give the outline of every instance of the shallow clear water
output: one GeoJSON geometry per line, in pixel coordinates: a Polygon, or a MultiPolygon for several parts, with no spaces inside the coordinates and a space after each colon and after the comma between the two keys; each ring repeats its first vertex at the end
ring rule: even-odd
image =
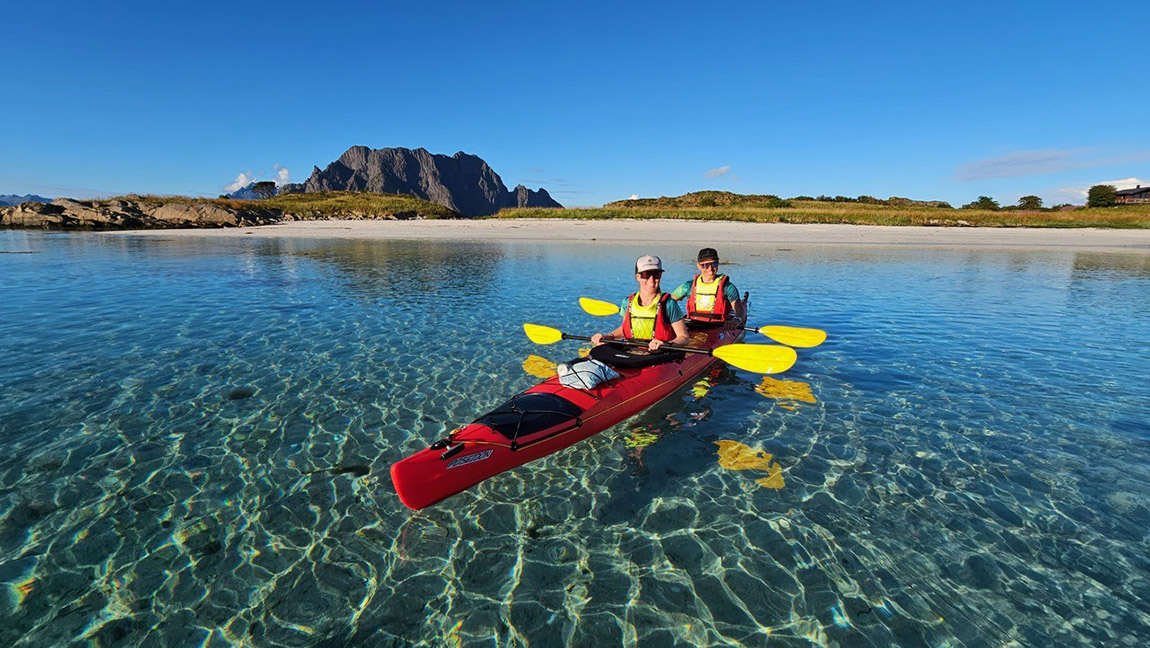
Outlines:
{"type": "Polygon", "coordinates": [[[417,514],[402,507],[391,488],[387,466],[536,382],[520,365],[531,353],[560,361],[578,352],[574,342],[536,348],[521,333],[524,320],[589,334],[616,324],[580,312],[578,296],[616,300],[631,289],[630,264],[639,253],[661,253],[671,278],[686,279],[695,248],[591,244],[392,242],[215,239],[0,232],[0,585],[0,643],[7,645],[561,646],[784,645],[1146,645],[1150,630],[1150,254],[721,246],[737,286],[752,293],[752,322],[822,327],[831,337],[775,382],[727,368],[611,430],[417,514]],[[758,469],[734,470],[718,455],[722,447],[744,447],[772,455],[758,469]],[[330,468],[369,464],[365,478],[330,468]]]}

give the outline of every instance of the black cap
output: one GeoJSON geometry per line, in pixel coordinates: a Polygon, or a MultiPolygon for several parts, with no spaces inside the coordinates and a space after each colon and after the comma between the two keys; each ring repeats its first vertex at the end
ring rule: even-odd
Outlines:
{"type": "Polygon", "coordinates": [[[697,261],[701,263],[706,260],[710,260],[719,261],[719,256],[716,250],[712,248],[703,248],[698,252],[697,261]]]}

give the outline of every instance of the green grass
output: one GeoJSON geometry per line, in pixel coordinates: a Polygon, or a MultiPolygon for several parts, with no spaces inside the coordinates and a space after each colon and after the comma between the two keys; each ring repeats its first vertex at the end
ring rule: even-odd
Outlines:
{"type": "Polygon", "coordinates": [[[733,206],[697,207],[658,207],[645,204],[633,207],[615,206],[636,201],[621,201],[599,209],[504,209],[490,218],[543,218],[600,220],[611,219],[639,219],[704,220],[773,223],[845,224],[902,226],[985,227],[1025,227],[1150,229],[1150,204],[1103,208],[1083,208],[1064,211],[993,211],[939,208],[922,206],[901,207],[855,203],[839,203],[789,200],[791,207],[773,208],[733,206]]]}
{"type": "Polygon", "coordinates": [[[731,207],[754,208],[778,208],[791,206],[789,202],[772,195],[745,195],[722,191],[700,191],[686,194],[682,196],[641,199],[631,199],[607,203],[603,208],[608,209],[691,208],[731,207]]]}
{"type": "MultiPolygon", "coordinates": [[[[488,218],[526,218],[591,220],[628,219],[708,220],[745,222],[964,227],[1024,227],[1150,229],[1150,205],[1130,205],[1105,208],[1083,208],[1061,211],[972,210],[939,208],[920,204],[905,206],[796,200],[781,201],[775,196],[740,195],[727,192],[698,192],[680,197],[618,201],[602,208],[546,209],[539,208],[505,209],[488,218]]],[[[115,201],[134,201],[146,206],[155,206],[162,203],[210,204],[244,214],[278,213],[300,220],[422,218],[427,219],[460,218],[458,214],[444,207],[409,196],[358,192],[292,193],[265,200],[202,199],[179,196],[130,195],[94,202],[105,204],[115,201]]]]}
{"type": "Polygon", "coordinates": [[[236,202],[255,202],[301,218],[319,219],[328,218],[353,218],[360,219],[383,218],[420,218],[429,219],[460,218],[459,214],[445,207],[407,195],[383,194],[356,192],[324,192],[288,194],[261,201],[231,201],[236,202]]]}
{"type": "Polygon", "coordinates": [[[267,213],[275,211],[300,220],[422,218],[426,219],[459,218],[459,214],[445,207],[406,195],[383,194],[360,192],[320,192],[313,193],[288,194],[264,200],[207,199],[181,196],[129,195],[97,201],[96,204],[107,204],[115,201],[136,202],[143,206],[154,207],[163,204],[208,204],[239,213],[267,213]]]}

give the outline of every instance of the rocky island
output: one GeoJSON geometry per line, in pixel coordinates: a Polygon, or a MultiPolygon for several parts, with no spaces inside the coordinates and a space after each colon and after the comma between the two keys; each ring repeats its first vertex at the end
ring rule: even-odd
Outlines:
{"type": "Polygon", "coordinates": [[[322,171],[316,166],[306,183],[281,186],[279,193],[347,191],[410,195],[445,207],[466,217],[490,215],[504,208],[563,208],[544,189],[532,190],[520,184],[513,191],[508,190],[497,173],[480,157],[459,152],[451,156],[432,154],[424,149],[387,148],[373,149],[362,146],[353,146],[322,171]]]}

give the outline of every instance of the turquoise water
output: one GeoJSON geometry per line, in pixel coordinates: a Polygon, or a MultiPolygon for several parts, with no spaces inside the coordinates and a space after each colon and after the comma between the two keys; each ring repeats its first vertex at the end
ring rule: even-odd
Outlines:
{"type": "Polygon", "coordinates": [[[588,334],[616,324],[580,312],[578,296],[616,300],[631,289],[630,265],[641,252],[663,255],[670,279],[686,279],[696,247],[521,243],[366,242],[176,238],[0,232],[0,619],[3,645],[290,646],[803,646],[1146,645],[1150,630],[1150,255],[720,245],[737,286],[752,293],[752,323],[822,327],[831,337],[772,385],[745,371],[724,369],[616,428],[419,513],[404,509],[391,489],[387,466],[537,381],[520,367],[531,354],[562,361],[577,353],[575,342],[536,348],[521,333],[525,320],[588,334]],[[770,454],[770,464],[747,470],[724,468],[719,440],[770,454]],[[330,469],[363,465],[368,475],[330,469]]]}

